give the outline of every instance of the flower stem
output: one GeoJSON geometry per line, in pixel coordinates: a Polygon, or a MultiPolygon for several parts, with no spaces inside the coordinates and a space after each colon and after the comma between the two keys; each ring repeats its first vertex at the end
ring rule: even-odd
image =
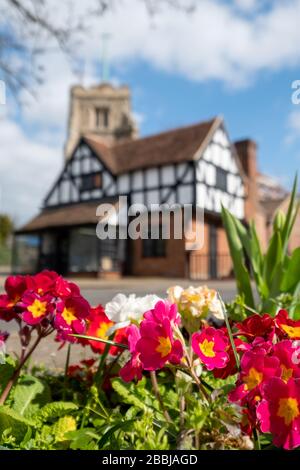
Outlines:
{"type": "Polygon", "coordinates": [[[171,417],[170,416],[164,405],[161,395],[159,391],[158,382],[157,384],[157,379],[155,371],[150,371],[151,382],[155,396],[158,401],[160,405],[160,407],[166,420],[168,423],[172,423],[171,417]]]}
{"type": "Polygon", "coordinates": [[[230,342],[234,355],[237,367],[237,370],[239,370],[240,366],[240,361],[236,348],[233,337],[232,331],[230,326],[228,317],[226,309],[223,301],[220,295],[218,293],[218,296],[221,306],[225,322],[227,329],[230,342]]]}
{"type": "Polygon", "coordinates": [[[19,365],[18,366],[15,370],[11,378],[8,382],[1,395],[0,400],[0,405],[3,405],[8,397],[11,390],[18,378],[20,374],[20,372],[22,368],[36,348],[43,337],[40,333],[33,345],[20,361],[19,365]]]}
{"type": "Polygon", "coordinates": [[[67,353],[66,358],[64,375],[63,390],[63,399],[65,402],[67,387],[68,375],[68,371],[70,362],[71,348],[71,343],[69,343],[67,349],[67,353]]]}

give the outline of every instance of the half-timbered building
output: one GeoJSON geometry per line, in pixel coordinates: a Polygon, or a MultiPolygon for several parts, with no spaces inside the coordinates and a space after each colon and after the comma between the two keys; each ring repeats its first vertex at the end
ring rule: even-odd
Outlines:
{"type": "MultiPolygon", "coordinates": [[[[46,268],[56,270],[64,274],[90,274],[108,277],[126,274],[133,275],[158,275],[204,279],[229,276],[232,268],[221,218],[222,205],[227,208],[242,221],[246,221],[254,211],[251,200],[248,167],[254,142],[244,141],[235,145],[230,141],[223,118],[217,117],[207,121],[142,138],[135,136],[123,138],[104,138],[98,127],[94,133],[92,127],[80,135],[67,156],[64,167],[46,197],[40,214],[16,232],[14,261],[16,271],[28,270],[33,266],[35,270],[46,268]],[[95,212],[100,203],[107,202],[117,204],[119,196],[127,196],[129,204],[139,203],[148,207],[152,204],[190,204],[204,209],[204,222],[198,229],[204,231],[204,244],[200,249],[188,250],[186,240],[171,237],[167,241],[160,237],[156,239],[115,239],[99,240],[96,236],[96,226],[99,220],[95,212]]],[[[109,126],[109,109],[101,125],[109,126]]]]}

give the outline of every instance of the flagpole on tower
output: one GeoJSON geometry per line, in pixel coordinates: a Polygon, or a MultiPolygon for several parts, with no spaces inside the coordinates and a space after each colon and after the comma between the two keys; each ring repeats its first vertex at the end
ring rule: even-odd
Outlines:
{"type": "Polygon", "coordinates": [[[109,65],[108,46],[108,42],[111,36],[109,33],[104,33],[101,35],[102,39],[102,78],[102,82],[109,82],[109,77],[110,69],[109,65]]]}

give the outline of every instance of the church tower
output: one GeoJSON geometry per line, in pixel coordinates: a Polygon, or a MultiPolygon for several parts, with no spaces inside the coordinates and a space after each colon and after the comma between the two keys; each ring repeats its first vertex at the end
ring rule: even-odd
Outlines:
{"type": "Polygon", "coordinates": [[[65,148],[65,156],[67,160],[70,157],[78,141],[82,135],[93,134],[102,138],[107,143],[114,143],[126,139],[133,139],[138,137],[138,130],[132,116],[130,91],[128,86],[124,86],[116,87],[109,83],[102,82],[100,85],[87,88],[78,85],[71,88],[68,127],[68,136],[65,148]]]}

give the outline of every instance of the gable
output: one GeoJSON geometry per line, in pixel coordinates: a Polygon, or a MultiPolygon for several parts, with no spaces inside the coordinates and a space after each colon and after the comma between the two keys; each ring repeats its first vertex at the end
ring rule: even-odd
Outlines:
{"type": "Polygon", "coordinates": [[[99,158],[85,141],[81,140],[75,149],[71,158],[69,159],[61,173],[45,200],[44,207],[51,207],[59,205],[104,198],[110,194],[114,193],[115,181],[114,177],[99,158]]]}
{"type": "Polygon", "coordinates": [[[244,177],[242,169],[235,151],[231,144],[225,129],[222,124],[215,131],[205,149],[196,156],[196,196],[197,204],[207,210],[217,213],[221,212],[222,205],[230,210],[234,215],[240,219],[244,219],[244,198],[245,194],[244,183],[244,177]]]}

